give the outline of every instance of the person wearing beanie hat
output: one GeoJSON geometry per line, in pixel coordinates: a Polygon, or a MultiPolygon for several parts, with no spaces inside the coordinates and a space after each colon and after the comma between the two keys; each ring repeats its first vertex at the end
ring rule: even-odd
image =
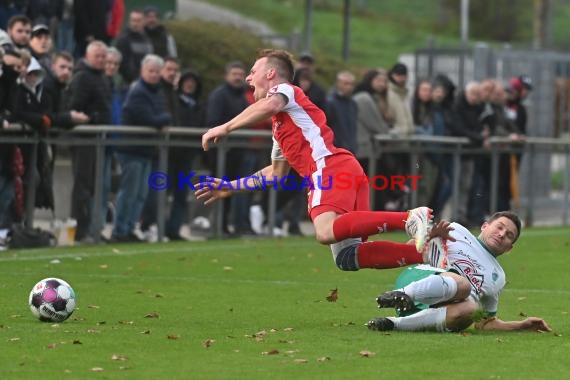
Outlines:
{"type": "Polygon", "coordinates": [[[395,64],[390,71],[390,74],[393,74],[403,76],[407,76],[408,74],[408,69],[406,65],[402,63],[399,62],[395,64]]]}
{"type": "Polygon", "coordinates": [[[520,134],[526,134],[527,116],[526,106],[523,103],[533,89],[532,79],[527,75],[521,75],[510,78],[509,83],[507,106],[507,118],[515,123],[520,134]]]}
{"type": "Polygon", "coordinates": [[[408,90],[406,86],[408,74],[408,70],[405,64],[398,62],[390,69],[389,74],[388,103],[391,111],[395,118],[394,124],[391,133],[401,136],[408,136],[414,133],[413,119],[410,105],[408,101],[408,90]]]}

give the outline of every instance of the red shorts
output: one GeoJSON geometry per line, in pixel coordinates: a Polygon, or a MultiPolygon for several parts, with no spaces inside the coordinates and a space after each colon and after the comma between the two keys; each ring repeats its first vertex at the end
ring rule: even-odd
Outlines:
{"type": "Polygon", "coordinates": [[[338,214],[344,214],[351,211],[369,211],[369,184],[363,180],[366,176],[361,166],[354,156],[350,154],[340,154],[325,157],[322,161],[316,163],[321,166],[311,176],[314,189],[310,189],[308,193],[308,211],[312,221],[319,215],[325,212],[332,211],[338,214]]]}

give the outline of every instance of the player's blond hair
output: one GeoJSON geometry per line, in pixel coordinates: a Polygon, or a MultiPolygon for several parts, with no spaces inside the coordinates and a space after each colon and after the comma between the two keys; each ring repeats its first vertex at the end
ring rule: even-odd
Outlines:
{"type": "Polygon", "coordinates": [[[290,82],[292,81],[294,73],[294,68],[292,55],[285,50],[277,49],[263,49],[258,52],[258,59],[266,57],[268,60],[268,64],[272,65],[276,69],[279,76],[285,79],[290,82]]]}

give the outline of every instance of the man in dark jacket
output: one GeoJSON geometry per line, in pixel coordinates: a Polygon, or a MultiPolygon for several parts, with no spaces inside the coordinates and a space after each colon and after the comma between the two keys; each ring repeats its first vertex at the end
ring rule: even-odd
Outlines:
{"type": "Polygon", "coordinates": [[[68,106],[65,97],[65,93],[71,80],[74,61],[72,56],[66,52],[59,52],[54,54],[52,60],[49,70],[46,71],[45,78],[43,82],[44,90],[49,93],[52,100],[53,105],[52,109],[55,111],[63,111],[68,106]]]}
{"type": "Polygon", "coordinates": [[[84,55],[86,48],[91,41],[99,40],[108,43],[110,39],[107,33],[107,21],[111,8],[112,2],[108,0],[100,0],[96,1],[90,0],[74,0],[73,9],[73,13],[75,22],[74,25],[75,53],[75,57],[80,57],[84,55]]]}
{"type": "MultiPolygon", "coordinates": [[[[92,41],[87,48],[85,58],[78,63],[69,88],[69,109],[84,112],[89,118],[89,123],[95,125],[111,125],[111,97],[110,88],[104,72],[107,49],[106,44],[100,41],[92,41]]],[[[71,209],[72,217],[77,220],[76,240],[84,240],[89,241],[98,233],[101,226],[92,226],[92,213],[94,190],[94,178],[96,159],[94,146],[77,146],[72,151],[72,166],[74,181],[72,193],[72,205],[71,209]]],[[[109,160],[105,159],[104,183],[108,183],[110,169],[109,160]]],[[[97,210],[104,215],[104,210],[97,210]]]]}
{"type": "MultiPolygon", "coordinates": [[[[209,95],[207,103],[206,118],[206,126],[214,126],[222,124],[232,119],[244,110],[249,105],[246,98],[245,91],[245,68],[241,62],[235,61],[227,64],[225,68],[225,79],[224,83],[215,88],[209,95]]],[[[230,213],[230,204],[233,214],[235,223],[243,225],[234,226],[239,233],[251,234],[249,224],[249,210],[247,203],[251,197],[250,194],[239,194],[235,197],[224,200],[223,227],[225,232],[229,234],[228,225],[228,217],[230,213]],[[239,208],[240,212],[235,212],[235,207],[239,208]]],[[[247,175],[247,172],[240,173],[243,157],[246,149],[240,148],[232,148],[227,152],[226,159],[226,165],[224,174],[231,178],[235,178],[240,175],[247,175]]],[[[212,173],[215,173],[217,163],[215,155],[210,153],[208,162],[212,173]]]]}
{"type": "MultiPolygon", "coordinates": [[[[172,117],[170,125],[179,126],[179,112],[178,95],[176,89],[176,83],[180,70],[177,59],[170,57],[164,58],[164,64],[161,70],[160,86],[166,101],[167,110],[172,117]]],[[[154,241],[155,237],[150,227],[157,222],[157,192],[150,192],[148,196],[142,213],[141,222],[141,229],[149,241],[154,241]]],[[[169,149],[169,171],[175,167],[175,160],[180,159],[184,159],[177,155],[181,148],[173,148],[169,149]]],[[[152,162],[152,172],[158,171],[158,161],[155,155],[152,162]]],[[[177,178],[177,172],[173,172],[173,176],[177,178]]],[[[167,230],[167,236],[170,234],[167,230]]]]}
{"type": "Polygon", "coordinates": [[[144,28],[144,19],[143,12],[139,10],[132,10],[129,16],[129,23],[128,27],[118,39],[116,44],[117,48],[122,54],[122,59],[119,71],[125,81],[130,84],[139,77],[141,62],[145,55],[153,53],[153,47],[152,43],[145,33],[144,28]]]}
{"type": "MultiPolygon", "coordinates": [[[[477,82],[470,82],[465,87],[465,89],[458,97],[454,106],[454,111],[456,118],[454,123],[450,127],[452,135],[456,136],[469,138],[472,146],[477,147],[488,146],[488,139],[490,135],[489,129],[484,127],[481,122],[480,117],[483,108],[481,100],[481,95],[480,84],[477,82]]],[[[461,162],[461,176],[459,198],[458,214],[459,219],[463,225],[470,225],[473,223],[469,219],[469,208],[471,189],[473,183],[474,173],[474,157],[463,155],[461,162]]]]}
{"type": "MultiPolygon", "coordinates": [[[[150,146],[122,146],[117,148],[117,156],[122,170],[116,205],[116,210],[112,240],[118,242],[138,241],[138,237],[133,232],[136,224],[141,214],[149,190],[148,179],[151,172],[152,158],[154,154],[155,148],[150,146]]],[[[162,58],[153,54],[145,56],[141,64],[141,78],[133,84],[128,93],[123,108],[123,120],[126,125],[135,126],[150,126],[158,128],[171,124],[171,116],[167,108],[164,95],[160,86],[160,73],[164,63],[162,58]]],[[[154,137],[146,135],[151,140],[154,137]]]]}
{"type": "Polygon", "coordinates": [[[146,34],[151,40],[154,51],[154,53],[164,58],[167,57],[178,57],[177,52],[176,43],[172,35],[167,30],[165,26],[161,22],[158,8],[151,6],[147,6],[144,10],[144,21],[146,34]]]}
{"type": "Polygon", "coordinates": [[[355,154],[357,146],[356,139],[357,106],[352,97],[355,85],[355,77],[350,71],[343,71],[337,74],[335,87],[333,91],[327,99],[325,110],[328,123],[334,133],[334,146],[346,149],[355,154]]]}

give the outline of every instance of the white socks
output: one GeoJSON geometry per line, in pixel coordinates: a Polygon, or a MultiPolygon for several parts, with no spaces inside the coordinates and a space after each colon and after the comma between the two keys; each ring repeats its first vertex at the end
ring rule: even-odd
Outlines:
{"type": "Polygon", "coordinates": [[[403,317],[389,317],[387,318],[394,322],[394,329],[402,331],[429,331],[446,332],[446,313],[447,309],[444,307],[439,307],[441,308],[426,309],[409,316],[403,317]]]}
{"type": "Polygon", "coordinates": [[[428,305],[432,305],[447,301],[454,297],[457,291],[457,282],[452,278],[439,275],[432,275],[422,279],[411,283],[403,288],[403,292],[410,296],[415,302],[423,303],[428,305]]]}

